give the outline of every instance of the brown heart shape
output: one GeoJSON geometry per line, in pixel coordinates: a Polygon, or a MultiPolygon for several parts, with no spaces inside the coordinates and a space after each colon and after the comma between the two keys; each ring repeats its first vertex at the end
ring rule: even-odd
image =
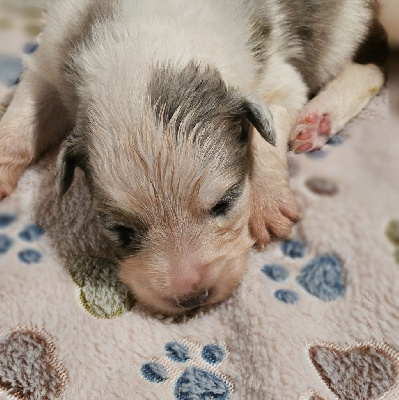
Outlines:
{"type": "Polygon", "coordinates": [[[344,349],[330,345],[322,346],[312,346],[309,350],[310,359],[323,380],[332,392],[341,400],[375,400],[379,398],[390,390],[398,380],[399,376],[399,359],[397,354],[393,349],[386,345],[370,344],[363,344],[344,349]]]}
{"type": "Polygon", "coordinates": [[[23,400],[50,400],[57,399],[60,395],[64,388],[67,380],[67,374],[65,368],[57,361],[54,351],[54,346],[50,338],[45,332],[34,329],[23,328],[14,331],[0,338],[0,388],[10,396],[23,400]]]}

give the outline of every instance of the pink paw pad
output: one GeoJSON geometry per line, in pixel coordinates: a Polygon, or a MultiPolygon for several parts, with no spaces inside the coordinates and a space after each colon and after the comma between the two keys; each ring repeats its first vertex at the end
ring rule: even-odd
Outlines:
{"type": "Polygon", "coordinates": [[[301,118],[294,132],[293,139],[291,139],[291,145],[293,150],[298,153],[301,152],[306,152],[320,148],[324,145],[331,133],[332,127],[331,119],[328,113],[320,114],[314,113],[310,113],[301,118]]]}

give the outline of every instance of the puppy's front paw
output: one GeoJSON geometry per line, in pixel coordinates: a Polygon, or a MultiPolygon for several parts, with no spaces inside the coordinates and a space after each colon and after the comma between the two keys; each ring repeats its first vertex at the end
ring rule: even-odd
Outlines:
{"type": "Polygon", "coordinates": [[[257,247],[262,248],[270,242],[272,235],[278,238],[287,238],[290,234],[293,223],[299,219],[299,209],[293,193],[285,180],[276,179],[271,182],[264,183],[258,182],[252,185],[251,214],[249,225],[251,233],[255,240],[257,247]]]}
{"type": "Polygon", "coordinates": [[[291,138],[291,146],[293,150],[298,153],[305,152],[321,148],[327,141],[331,135],[332,131],[332,125],[329,113],[323,113],[323,114],[308,112],[300,117],[298,124],[292,133],[291,138]]]}

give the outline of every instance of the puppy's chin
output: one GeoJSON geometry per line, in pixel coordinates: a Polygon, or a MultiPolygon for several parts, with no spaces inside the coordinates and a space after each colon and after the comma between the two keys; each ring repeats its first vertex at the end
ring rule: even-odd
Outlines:
{"type": "Polygon", "coordinates": [[[222,267],[219,265],[214,267],[210,266],[210,277],[207,283],[209,290],[209,297],[201,305],[193,307],[181,307],[176,301],[176,295],[169,289],[167,284],[161,283],[170,281],[170,277],[163,274],[166,273],[159,271],[155,272],[146,272],[137,267],[136,260],[134,259],[127,260],[120,265],[119,276],[122,282],[126,284],[137,300],[152,312],[168,315],[182,314],[192,310],[217,304],[228,298],[241,281],[247,269],[249,250],[238,258],[225,260],[222,267]]]}

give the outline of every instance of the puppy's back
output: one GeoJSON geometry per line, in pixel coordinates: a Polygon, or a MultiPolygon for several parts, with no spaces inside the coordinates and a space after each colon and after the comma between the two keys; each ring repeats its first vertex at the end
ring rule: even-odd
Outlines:
{"type": "Polygon", "coordinates": [[[268,53],[268,48],[277,47],[278,51],[285,59],[290,61],[301,73],[311,92],[314,92],[334,77],[346,63],[350,62],[357,48],[365,37],[375,13],[376,5],[376,0],[246,0],[253,10],[251,19],[253,24],[262,34],[256,33],[262,42],[257,44],[258,51],[268,53]]]}

